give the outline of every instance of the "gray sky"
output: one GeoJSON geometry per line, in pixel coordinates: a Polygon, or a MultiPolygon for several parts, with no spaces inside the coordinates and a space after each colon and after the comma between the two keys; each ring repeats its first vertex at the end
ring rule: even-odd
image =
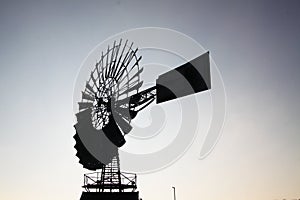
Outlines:
{"type": "Polygon", "coordinates": [[[156,173],[139,176],[138,186],[142,199],[172,199],[171,186],[176,185],[179,199],[254,199],[258,200],[290,198],[300,198],[300,159],[299,108],[300,97],[297,89],[300,84],[298,61],[300,49],[299,39],[300,31],[300,1],[220,1],[61,1],[1,1],[0,12],[0,112],[0,148],[1,164],[0,199],[80,199],[83,170],[75,155],[73,136],[74,117],[72,100],[74,84],[81,62],[96,45],[111,35],[133,28],[152,26],[170,28],[184,33],[193,38],[210,51],[221,72],[225,85],[228,99],[226,124],[221,139],[211,155],[203,160],[197,160],[200,145],[196,142],[182,159],[170,167],[156,173]]]}

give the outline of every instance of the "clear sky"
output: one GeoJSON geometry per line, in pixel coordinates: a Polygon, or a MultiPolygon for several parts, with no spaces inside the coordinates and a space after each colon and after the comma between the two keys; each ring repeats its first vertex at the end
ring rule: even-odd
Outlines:
{"type": "Polygon", "coordinates": [[[32,200],[43,199],[72,200],[80,198],[84,170],[75,156],[73,133],[74,115],[72,105],[74,83],[82,61],[95,46],[111,35],[133,28],[152,26],[169,28],[185,33],[200,43],[205,49],[209,49],[222,74],[227,94],[227,117],[222,136],[213,152],[203,160],[198,160],[200,141],[196,141],[183,158],[171,166],[159,172],[138,176],[138,189],[143,200],[158,199],[172,199],[172,186],[176,186],[178,199],[195,199],[256,200],[300,198],[300,136],[299,103],[300,69],[299,65],[300,39],[300,2],[291,0],[273,1],[216,1],[36,1],[1,1],[0,8],[0,122],[0,199],[9,200],[28,199],[32,200]]]}

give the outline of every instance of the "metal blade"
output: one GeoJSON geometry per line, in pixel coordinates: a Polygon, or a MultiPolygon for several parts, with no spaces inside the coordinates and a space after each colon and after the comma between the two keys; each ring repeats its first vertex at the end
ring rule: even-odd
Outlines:
{"type": "Polygon", "coordinates": [[[80,102],[78,103],[79,105],[79,110],[85,109],[93,107],[93,103],[87,102],[80,102]]]}
{"type": "Polygon", "coordinates": [[[77,132],[76,133],[73,138],[75,139],[76,143],[76,144],[74,147],[77,151],[76,155],[79,159],[79,163],[81,163],[82,164],[84,168],[91,170],[102,169],[104,166],[104,164],[96,159],[93,155],[90,154],[90,153],[83,144],[77,132]]]}
{"type": "Polygon", "coordinates": [[[92,87],[92,85],[91,87],[87,81],[86,83],[86,87],[93,95],[95,93],[92,87]]]}
{"type": "MultiPolygon", "coordinates": [[[[119,76],[122,75],[126,69],[128,67],[125,65],[125,61],[126,62],[128,58],[128,53],[129,55],[131,48],[132,50],[133,43],[131,43],[130,47],[121,63],[119,70],[117,72],[114,77],[115,77],[116,81],[117,80],[121,77],[119,76]]],[[[122,50],[124,50],[126,46],[124,46],[124,49],[122,50]]]]}
{"type": "Polygon", "coordinates": [[[140,82],[136,85],[132,87],[128,88],[128,89],[120,93],[119,94],[120,97],[122,95],[130,92],[138,89],[142,86],[143,82],[142,80],[141,82],[140,82]]]}
{"type": "MultiPolygon", "coordinates": [[[[119,72],[116,77],[116,81],[118,82],[121,77],[122,77],[124,73],[127,69],[127,68],[130,63],[132,59],[136,53],[138,49],[138,47],[136,50],[132,52],[131,50],[129,57],[127,57],[123,60],[122,64],[123,68],[122,71],[119,72]]],[[[140,56],[136,61],[132,68],[136,65],[137,65],[139,61],[140,61],[142,57],[140,56]]]]}
{"type": "MultiPolygon", "coordinates": [[[[140,75],[143,71],[143,68],[140,68],[139,71],[134,74],[128,81],[129,82],[140,75]]],[[[125,75],[119,82],[122,83],[123,81],[126,77],[125,75]]]]}
{"type": "MultiPolygon", "coordinates": [[[[118,126],[120,127],[124,134],[128,134],[132,129],[132,127],[124,118],[126,117],[122,116],[122,114],[115,112],[113,112],[113,116],[118,126]]],[[[129,109],[128,111],[128,116],[129,114],[129,109]]]]}
{"type": "Polygon", "coordinates": [[[124,145],[126,141],[121,131],[117,125],[112,115],[110,115],[109,118],[109,123],[102,129],[106,137],[114,144],[118,147],[120,147],[124,145]]]}
{"type": "Polygon", "coordinates": [[[105,74],[104,74],[107,79],[107,76],[109,69],[108,70],[109,62],[109,48],[110,50],[109,46],[108,44],[108,46],[106,56],[105,72],[105,74]]]}
{"type": "MultiPolygon", "coordinates": [[[[93,153],[92,155],[100,161],[105,164],[108,164],[117,153],[117,147],[105,136],[103,131],[95,129],[92,123],[91,114],[92,110],[90,108],[76,114],[77,119],[78,123],[74,125],[75,128],[80,140],[78,140],[78,144],[75,145],[75,149],[76,148],[78,152],[78,157],[82,160],[82,164],[87,167],[91,168],[89,161],[85,160],[85,158],[81,157],[79,157],[80,156],[84,155],[84,149],[82,149],[82,147],[87,148],[88,151],[93,153]],[[83,145],[80,144],[81,140],[83,145]]],[[[77,135],[75,138],[76,139],[77,135]]]]}
{"type": "Polygon", "coordinates": [[[114,59],[113,62],[114,60],[112,68],[109,74],[110,77],[113,77],[114,75],[115,69],[116,71],[117,63],[117,59],[119,54],[120,46],[121,48],[122,39],[120,39],[119,43],[116,47],[116,51],[115,55],[113,59],[114,59]]]}
{"type": "Polygon", "coordinates": [[[89,94],[88,94],[84,92],[82,92],[82,99],[93,101],[94,101],[94,97],[89,94]]]}
{"type": "Polygon", "coordinates": [[[104,81],[105,80],[104,71],[105,73],[104,66],[104,55],[102,50],[101,55],[101,64],[100,62],[101,66],[100,64],[101,68],[101,80],[104,81]]]}
{"type": "Polygon", "coordinates": [[[93,82],[96,87],[97,89],[98,87],[97,86],[97,82],[93,75],[93,71],[91,74],[91,78],[93,82]]]}
{"type": "Polygon", "coordinates": [[[112,70],[112,68],[114,61],[113,63],[114,59],[113,61],[115,55],[116,47],[116,41],[114,41],[113,46],[111,50],[111,54],[110,61],[108,69],[106,76],[107,77],[109,77],[112,70]]]}
{"type": "Polygon", "coordinates": [[[74,146],[77,151],[77,155],[80,160],[79,162],[87,169],[99,169],[102,167],[102,163],[106,164],[110,163],[113,157],[116,156],[118,151],[116,146],[110,142],[101,130],[97,130],[87,121],[81,120],[74,126],[76,130],[76,135],[73,137],[76,141],[76,145],[74,146]],[[93,154],[91,154],[91,149],[92,151],[93,154]]]}
{"type": "MultiPolygon", "coordinates": [[[[124,45],[120,56],[116,65],[114,66],[116,66],[114,70],[115,71],[113,71],[111,76],[114,77],[115,77],[119,70],[118,68],[121,60],[123,56],[123,54],[128,42],[128,40],[126,40],[125,45],[124,45]]],[[[120,43],[121,45],[121,41],[120,39],[120,43]]]]}

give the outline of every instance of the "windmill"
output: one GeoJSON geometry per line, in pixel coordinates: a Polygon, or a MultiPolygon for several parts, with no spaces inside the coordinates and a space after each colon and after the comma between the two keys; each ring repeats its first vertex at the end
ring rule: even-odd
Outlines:
{"type": "Polygon", "coordinates": [[[138,48],[133,48],[133,43],[129,43],[127,39],[124,43],[121,38],[118,42],[114,41],[114,43],[101,53],[99,61],[97,61],[82,92],[82,99],[78,103],[80,111],[76,114],[77,122],[74,126],[76,130],[74,137],[76,141],[75,147],[79,161],[85,169],[96,171],[84,175],[84,187],[86,191],[82,193],[81,200],[90,199],[119,199],[138,200],[138,195],[136,181],[136,174],[121,172],[118,149],[126,143],[125,137],[132,129],[131,122],[137,115],[142,110],[156,100],[156,103],[161,103],[181,97],[211,89],[209,57],[208,52],[174,69],[159,76],[156,80],[156,85],[142,91],[139,91],[144,82],[139,78],[143,70],[139,63],[142,57],[138,55],[138,48]],[[92,137],[97,136],[98,145],[94,146],[99,154],[97,159],[84,144],[86,134],[92,137]]]}

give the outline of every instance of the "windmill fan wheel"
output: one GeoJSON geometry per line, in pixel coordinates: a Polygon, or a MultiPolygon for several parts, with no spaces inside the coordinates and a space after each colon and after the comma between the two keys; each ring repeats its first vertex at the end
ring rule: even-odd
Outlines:
{"type": "Polygon", "coordinates": [[[79,112],[76,114],[78,123],[75,125],[76,133],[74,137],[76,141],[75,149],[80,160],[79,162],[86,168],[91,169],[101,168],[103,164],[107,164],[99,161],[85,148],[80,136],[86,134],[84,127],[90,127],[87,129],[92,130],[98,134],[104,134],[115,146],[116,150],[112,152],[110,158],[112,159],[117,152],[117,148],[125,144],[125,140],[124,135],[128,134],[132,128],[130,124],[132,119],[136,116],[137,112],[134,107],[130,107],[130,96],[138,93],[143,83],[140,79],[140,75],[143,70],[139,65],[141,58],[137,56],[138,48],[133,49],[133,43],[129,44],[127,40],[123,44],[122,39],[118,42],[115,41],[111,47],[109,45],[106,51],[101,53],[99,61],[97,61],[86,83],[85,88],[82,92],[82,99],[79,103],[79,112]],[[88,116],[89,119],[85,119],[83,116],[88,116]]]}

